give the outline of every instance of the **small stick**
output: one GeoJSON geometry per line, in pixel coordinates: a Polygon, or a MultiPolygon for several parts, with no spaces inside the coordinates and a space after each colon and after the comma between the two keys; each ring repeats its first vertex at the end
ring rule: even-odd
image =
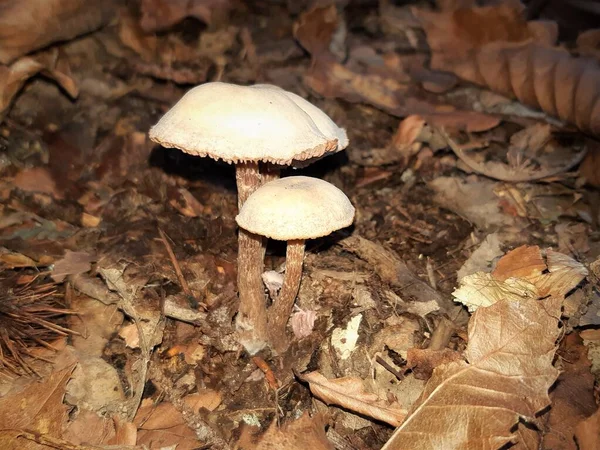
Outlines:
{"type": "Polygon", "coordinates": [[[442,317],[439,322],[437,327],[433,332],[428,348],[432,350],[442,350],[446,347],[455,331],[455,326],[453,322],[444,317],[442,317]]]}
{"type": "Polygon", "coordinates": [[[174,268],[179,282],[185,294],[197,304],[195,297],[192,292],[182,272],[179,264],[174,253],[166,235],[159,226],[158,228],[159,234],[168,254],[174,268]]]}
{"type": "Polygon", "coordinates": [[[402,373],[397,370],[384,360],[381,356],[377,355],[376,358],[376,362],[380,364],[382,366],[388,371],[392,374],[400,381],[402,381],[405,377],[405,373],[402,373]]]}

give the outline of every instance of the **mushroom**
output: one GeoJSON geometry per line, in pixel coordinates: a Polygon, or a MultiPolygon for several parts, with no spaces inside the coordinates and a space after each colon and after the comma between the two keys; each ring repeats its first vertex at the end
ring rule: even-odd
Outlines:
{"type": "MultiPolygon", "coordinates": [[[[279,177],[279,167],[309,162],[345,148],[348,143],[346,132],[340,128],[322,111],[297,95],[272,85],[241,86],[218,82],[202,84],[186,93],[160,120],[149,132],[150,138],[165,147],[177,148],[189,154],[209,157],[235,164],[238,195],[238,208],[242,206],[250,194],[265,182],[279,177]]],[[[261,279],[265,247],[261,237],[241,230],[238,237],[238,287],[240,302],[236,323],[242,343],[250,353],[254,353],[265,345],[267,336],[264,292],[261,279]]]]}
{"type": "Polygon", "coordinates": [[[326,236],[334,231],[351,225],[354,219],[355,210],[348,198],[341,190],[324,180],[302,176],[291,176],[266,183],[249,196],[236,218],[239,227],[251,233],[274,239],[287,241],[285,277],[279,295],[267,312],[267,320],[270,332],[270,341],[275,350],[282,351],[287,345],[285,329],[300,286],[305,248],[305,240],[326,236]]]}

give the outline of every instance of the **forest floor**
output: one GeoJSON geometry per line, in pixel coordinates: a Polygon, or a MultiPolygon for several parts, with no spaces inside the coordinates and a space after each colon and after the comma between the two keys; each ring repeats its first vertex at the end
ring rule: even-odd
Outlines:
{"type": "MultiPolygon", "coordinates": [[[[120,8],[62,0],[38,22],[28,23],[8,6],[0,24],[17,23],[11,36],[0,34],[0,171],[0,447],[4,449],[198,448],[267,449],[411,449],[496,448],[599,449],[600,435],[600,261],[600,82],[600,31],[591,29],[592,16],[556,1],[537,11],[509,0],[485,7],[468,6],[468,1],[413,2],[361,1],[311,7],[307,2],[174,1],[146,0],[120,8]],[[148,140],[148,130],[192,87],[209,81],[274,84],[310,100],[349,133],[349,148],[300,169],[286,168],[281,176],[300,174],[325,179],[344,191],[357,210],[353,226],[308,243],[302,282],[288,331],[293,344],[282,355],[267,349],[250,356],[236,340],[237,203],[233,165],[163,148],[148,140]],[[52,21],[61,15],[76,30],[71,37],[56,37],[52,21]],[[566,57],[572,69],[556,69],[566,57]]],[[[266,270],[283,271],[286,243],[272,241],[267,249],[266,270]]]]}

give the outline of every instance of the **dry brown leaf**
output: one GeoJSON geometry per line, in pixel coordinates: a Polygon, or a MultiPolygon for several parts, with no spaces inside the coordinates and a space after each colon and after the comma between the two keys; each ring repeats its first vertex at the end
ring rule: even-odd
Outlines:
{"type": "Polygon", "coordinates": [[[336,5],[333,3],[327,6],[316,6],[302,14],[297,22],[295,23],[293,28],[294,36],[311,55],[313,59],[331,59],[333,56],[330,51],[330,46],[339,22],[336,5]]]}
{"type": "Polygon", "coordinates": [[[187,17],[194,17],[208,24],[212,22],[216,16],[222,16],[227,13],[231,7],[231,0],[142,0],[141,5],[141,26],[147,32],[152,32],[166,29],[176,24],[187,17]]]}
{"type": "Polygon", "coordinates": [[[600,446],[600,408],[594,414],[584,421],[579,423],[576,428],[575,433],[576,439],[578,444],[579,450],[597,450],[600,446]]]}
{"type": "Polygon", "coordinates": [[[34,57],[24,57],[16,61],[9,66],[4,66],[0,65],[0,121],[2,120],[16,95],[20,90],[28,79],[39,73],[49,77],[54,80],[73,98],[77,97],[78,93],[78,89],[74,80],[71,76],[70,69],[67,61],[57,52],[53,51],[34,57]]]}
{"type": "Polygon", "coordinates": [[[116,416],[112,418],[101,416],[92,411],[86,410],[81,410],[74,420],[70,421],[63,438],[70,443],[80,445],[124,445],[134,446],[136,442],[137,429],[133,424],[123,422],[116,416]]]}
{"type": "Polygon", "coordinates": [[[591,363],[587,357],[588,348],[583,345],[582,340],[577,333],[571,333],[564,339],[558,352],[562,365],[562,371],[550,395],[552,404],[550,411],[541,418],[546,421],[541,448],[560,450],[577,450],[574,438],[575,429],[579,423],[594,413],[597,409],[594,394],[594,377],[590,371],[591,363]]]}
{"type": "Polygon", "coordinates": [[[411,368],[417,379],[426,380],[430,378],[434,369],[440,365],[454,361],[458,361],[462,359],[461,353],[447,348],[442,350],[421,349],[417,348],[409,348],[407,355],[407,366],[411,368]]]}
{"type": "Polygon", "coordinates": [[[512,1],[513,5],[502,3],[496,6],[478,7],[440,13],[419,11],[418,16],[422,21],[432,53],[431,64],[433,68],[452,72],[463,79],[489,88],[504,95],[513,96],[523,103],[574,124],[582,130],[600,135],[600,66],[593,60],[571,57],[567,51],[551,47],[555,35],[551,32],[540,33],[539,24],[528,24],[522,16],[523,6],[512,1]]]}
{"type": "Polygon", "coordinates": [[[584,177],[586,183],[595,187],[600,187],[600,145],[595,141],[591,142],[586,156],[579,167],[579,172],[582,177],[584,177]]]}
{"type": "Polygon", "coordinates": [[[217,391],[210,389],[203,389],[202,391],[194,394],[190,394],[184,397],[184,401],[187,406],[197,415],[201,409],[205,409],[209,411],[213,411],[221,404],[222,400],[222,395],[217,391]]]}
{"type": "Polygon", "coordinates": [[[312,59],[311,69],[304,75],[304,82],[311,89],[323,96],[331,98],[338,97],[351,102],[360,102],[370,104],[400,118],[414,113],[423,116],[428,122],[439,126],[448,125],[471,131],[483,131],[496,126],[499,122],[498,118],[472,111],[460,111],[450,105],[435,105],[419,99],[414,83],[410,83],[412,78],[402,69],[386,63],[385,58],[363,58],[356,50],[345,64],[339,64],[330,50],[331,41],[334,34],[331,30],[336,21],[335,7],[315,8],[301,15],[295,26],[295,35],[301,46],[311,53],[312,59]]]}
{"type": "Polygon", "coordinates": [[[13,181],[14,186],[26,192],[36,192],[45,193],[51,195],[55,198],[59,199],[63,197],[58,189],[50,171],[45,167],[35,167],[24,169],[17,173],[13,181]]]}
{"type": "Polygon", "coordinates": [[[460,283],[460,287],[453,292],[455,299],[473,311],[482,306],[489,306],[501,300],[518,301],[523,298],[537,299],[551,296],[555,301],[548,311],[559,308],[565,296],[572,290],[587,276],[588,272],[585,266],[566,255],[548,249],[543,256],[538,246],[522,246],[501,257],[493,273],[478,272],[463,278],[460,283]]]}
{"type": "Polygon", "coordinates": [[[9,394],[0,399],[0,431],[0,448],[28,450],[42,448],[37,443],[19,437],[15,432],[19,430],[25,430],[53,437],[60,438],[68,419],[68,407],[62,403],[65,393],[65,387],[76,365],[71,365],[56,372],[41,381],[34,380],[23,390],[15,394],[9,394]]]}
{"type": "Polygon", "coordinates": [[[490,307],[477,309],[469,324],[469,343],[465,352],[466,362],[454,362],[436,368],[421,397],[409,414],[382,450],[421,449],[495,449],[516,440],[513,427],[521,419],[533,421],[536,413],[549,404],[548,390],[557,378],[559,371],[552,366],[556,340],[559,334],[558,319],[548,315],[542,302],[524,299],[519,302],[500,301],[490,307]]]}
{"type": "Polygon", "coordinates": [[[328,404],[332,404],[340,406],[353,412],[361,414],[392,425],[397,426],[401,423],[406,414],[406,410],[400,407],[398,403],[391,403],[386,400],[382,399],[375,394],[366,392],[363,380],[355,377],[346,377],[330,380],[318,372],[312,372],[298,376],[301,380],[308,383],[312,393],[321,400],[328,404]]]}
{"type": "Polygon", "coordinates": [[[91,263],[96,260],[96,257],[86,252],[74,252],[67,249],[63,258],[55,262],[51,274],[54,281],[58,282],[62,282],[67,275],[73,275],[88,272],[91,268],[91,263]]]}
{"type": "Polygon", "coordinates": [[[7,64],[24,55],[34,50],[40,49],[54,42],[69,40],[75,37],[97,29],[108,23],[114,15],[115,9],[115,0],[107,0],[99,2],[91,2],[84,0],[0,0],[0,63],[7,64]]]}
{"type": "Polygon", "coordinates": [[[138,427],[138,436],[137,445],[146,445],[152,448],[158,448],[176,445],[178,450],[190,450],[198,448],[201,444],[198,440],[194,431],[186,425],[182,415],[171,403],[162,403],[155,405],[150,402],[146,405],[142,404],[137,413],[134,422],[138,427]]]}
{"type": "Polygon", "coordinates": [[[256,427],[243,425],[241,435],[238,440],[236,448],[252,450],[273,450],[277,449],[294,450],[303,450],[307,449],[318,450],[332,450],[335,448],[328,440],[324,430],[325,424],[325,418],[319,414],[312,418],[306,413],[297,420],[284,424],[281,428],[277,426],[276,422],[273,422],[262,436],[257,436],[256,427]]]}
{"type": "Polygon", "coordinates": [[[562,298],[573,289],[588,275],[588,271],[583,264],[579,263],[569,256],[549,249],[543,254],[538,246],[522,246],[510,252],[500,259],[492,275],[495,279],[504,280],[511,278],[523,279],[535,285],[538,291],[539,297],[551,296],[562,298]],[[547,259],[544,263],[543,256],[547,259]]]}

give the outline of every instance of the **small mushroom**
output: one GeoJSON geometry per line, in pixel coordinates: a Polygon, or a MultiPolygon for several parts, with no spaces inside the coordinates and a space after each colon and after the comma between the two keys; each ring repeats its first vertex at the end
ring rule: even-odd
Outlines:
{"type": "MultiPolygon", "coordinates": [[[[235,164],[238,195],[238,208],[242,206],[250,194],[265,182],[279,178],[279,167],[289,165],[298,165],[309,162],[345,148],[348,143],[346,132],[340,128],[321,110],[295,94],[271,85],[240,86],[226,83],[215,82],[201,85],[187,92],[160,120],[149,132],[150,139],[166,147],[177,148],[194,156],[206,156],[235,164]]],[[[238,288],[240,299],[237,323],[241,341],[249,352],[254,353],[264,346],[267,336],[267,326],[265,316],[265,302],[261,279],[265,247],[261,237],[241,230],[238,237],[238,288]]]]}
{"type": "Polygon", "coordinates": [[[271,345],[278,351],[282,351],[287,345],[285,329],[300,286],[306,239],[323,237],[337,230],[351,225],[354,219],[355,210],[348,198],[341,190],[324,180],[302,176],[293,176],[272,181],[257,189],[246,201],[236,218],[238,225],[251,233],[274,239],[287,241],[285,277],[279,295],[267,313],[271,345]]]}

